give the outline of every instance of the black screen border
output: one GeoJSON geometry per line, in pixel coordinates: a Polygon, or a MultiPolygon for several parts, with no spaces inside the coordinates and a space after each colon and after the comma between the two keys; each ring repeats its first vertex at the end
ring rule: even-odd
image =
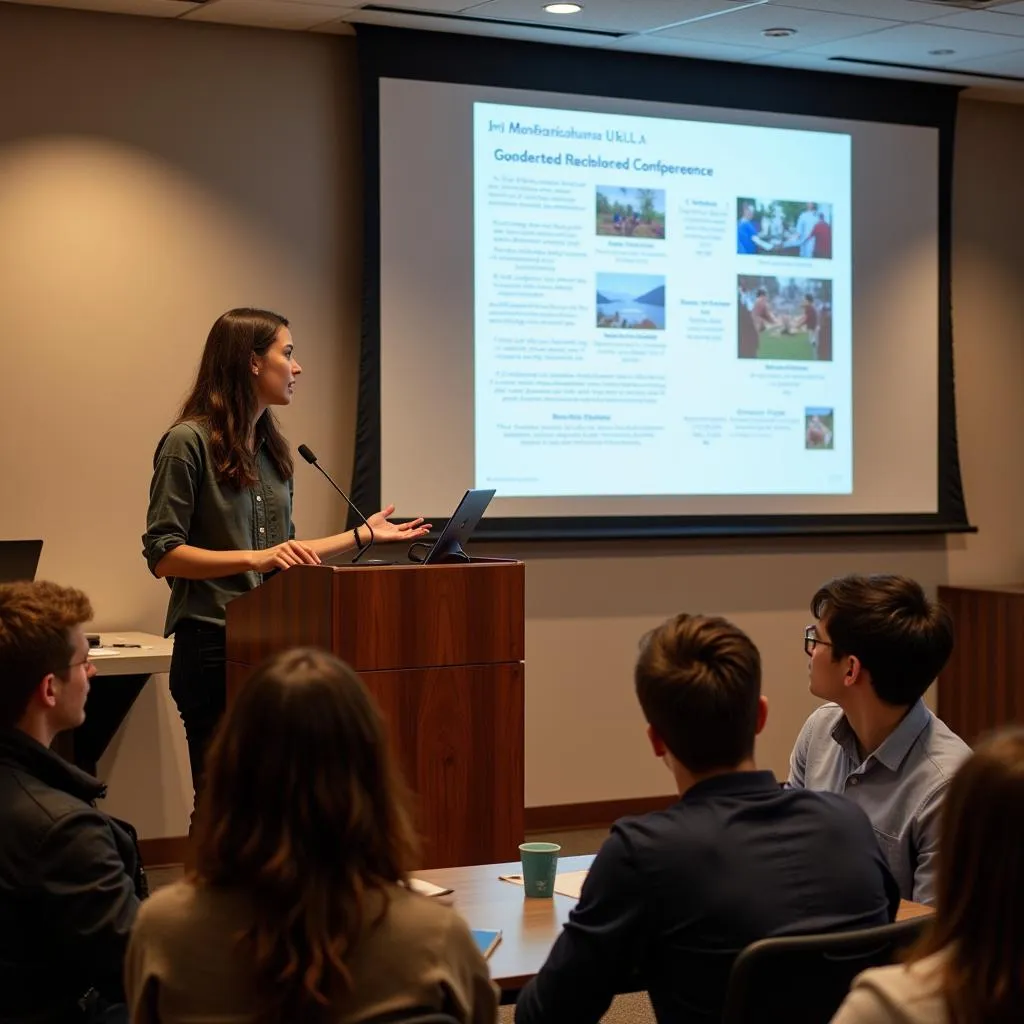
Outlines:
{"type": "Polygon", "coordinates": [[[953,156],[959,87],[659,56],[366,25],[356,25],[362,100],[365,189],[363,292],[356,437],[352,493],[359,508],[381,507],[380,347],[381,343],[380,142],[379,82],[384,77],[674,103],[931,127],[939,131],[938,288],[939,315],[938,392],[938,496],[936,513],[896,514],[532,517],[485,517],[473,535],[478,540],[563,540],[749,536],[932,534],[976,532],[968,519],[960,466],[956,419],[951,297],[953,156]]]}

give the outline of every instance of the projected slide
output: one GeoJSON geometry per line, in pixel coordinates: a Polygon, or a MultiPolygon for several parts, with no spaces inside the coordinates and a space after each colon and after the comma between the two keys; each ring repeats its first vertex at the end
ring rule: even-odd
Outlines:
{"type": "Polygon", "coordinates": [[[473,117],[475,483],[509,497],[680,495],[842,495],[853,490],[851,226],[851,139],[845,134],[474,102],[473,117]]]}

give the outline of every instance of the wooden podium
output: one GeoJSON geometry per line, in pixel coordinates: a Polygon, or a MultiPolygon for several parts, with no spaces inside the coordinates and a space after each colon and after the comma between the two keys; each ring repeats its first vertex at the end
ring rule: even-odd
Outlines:
{"type": "Polygon", "coordinates": [[[940,718],[969,744],[973,744],[987,732],[1006,725],[1024,723],[1024,584],[963,587],[941,586],[938,590],[939,601],[948,608],[954,620],[954,650],[938,681],[938,713],[940,718]]]}
{"type": "Polygon", "coordinates": [[[357,670],[382,709],[399,763],[418,798],[417,819],[424,841],[422,868],[501,862],[518,859],[518,844],[523,841],[524,771],[524,563],[510,560],[474,559],[465,564],[427,566],[297,566],[280,573],[227,605],[227,673],[228,701],[263,658],[293,646],[314,646],[331,651],[357,670]]]}

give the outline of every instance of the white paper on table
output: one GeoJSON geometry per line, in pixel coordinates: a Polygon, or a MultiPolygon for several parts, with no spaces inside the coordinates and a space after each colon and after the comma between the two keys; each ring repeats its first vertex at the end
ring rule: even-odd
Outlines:
{"type": "Polygon", "coordinates": [[[442,887],[421,879],[410,877],[408,883],[411,890],[420,894],[433,897],[450,894],[454,891],[450,888],[442,887]]]}
{"type": "Polygon", "coordinates": [[[122,653],[121,649],[98,647],[91,647],[88,652],[89,658],[100,657],[107,657],[118,656],[122,653]]]}
{"type": "MultiPolygon", "coordinates": [[[[556,874],[554,892],[579,900],[583,883],[588,873],[588,869],[578,870],[579,871],[565,872],[556,874]]],[[[524,881],[522,875],[499,875],[500,880],[506,881],[514,884],[523,885],[524,881]]]]}

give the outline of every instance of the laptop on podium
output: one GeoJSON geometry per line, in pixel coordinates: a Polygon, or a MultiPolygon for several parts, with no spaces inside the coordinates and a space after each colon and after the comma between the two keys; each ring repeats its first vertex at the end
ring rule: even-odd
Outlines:
{"type": "Polygon", "coordinates": [[[441,532],[437,540],[423,559],[423,564],[435,564],[469,561],[469,556],[465,553],[463,546],[478,524],[495,493],[495,489],[472,489],[466,491],[464,496],[441,532]]]}

